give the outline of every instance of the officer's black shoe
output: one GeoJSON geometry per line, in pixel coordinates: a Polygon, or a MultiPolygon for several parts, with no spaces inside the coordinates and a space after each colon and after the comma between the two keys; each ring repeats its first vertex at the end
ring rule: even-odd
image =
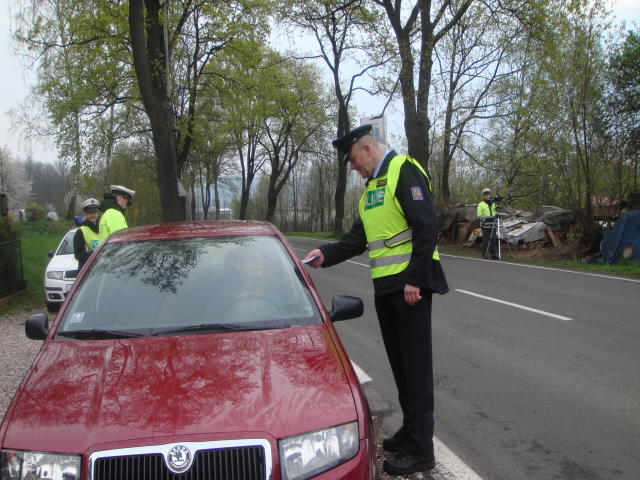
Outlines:
{"type": "Polygon", "coordinates": [[[421,456],[415,455],[402,451],[384,461],[383,468],[386,473],[394,475],[406,475],[421,471],[431,470],[431,469],[435,468],[435,459],[434,455],[426,456],[421,456]]]}
{"type": "Polygon", "coordinates": [[[394,436],[387,437],[383,439],[383,449],[388,452],[394,452],[392,453],[400,452],[404,449],[405,443],[405,436],[402,430],[400,430],[393,435],[394,436]]]}
{"type": "Polygon", "coordinates": [[[491,259],[495,260],[499,260],[499,257],[497,255],[493,255],[492,254],[491,259]]]}

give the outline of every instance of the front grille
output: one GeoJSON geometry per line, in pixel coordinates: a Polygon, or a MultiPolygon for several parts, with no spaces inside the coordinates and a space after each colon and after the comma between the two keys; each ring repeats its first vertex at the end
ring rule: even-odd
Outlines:
{"type": "Polygon", "coordinates": [[[80,271],[76,270],[69,270],[65,272],[64,278],[67,279],[73,279],[77,278],[78,272],[80,271]]]}
{"type": "Polygon", "coordinates": [[[113,457],[105,457],[96,459],[93,471],[92,479],[97,480],[265,480],[266,476],[265,455],[264,448],[260,446],[249,447],[203,450],[196,452],[193,463],[187,473],[175,474],[167,468],[163,455],[159,454],[140,455],[113,457]]]}

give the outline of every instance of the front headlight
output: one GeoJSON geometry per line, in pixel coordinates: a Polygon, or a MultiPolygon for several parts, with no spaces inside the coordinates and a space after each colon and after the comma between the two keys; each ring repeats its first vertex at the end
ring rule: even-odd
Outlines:
{"type": "Polygon", "coordinates": [[[80,480],[81,455],[68,455],[52,453],[23,451],[2,450],[0,458],[0,480],[31,479],[45,478],[55,480],[80,480]]]}
{"type": "Polygon", "coordinates": [[[304,480],[330,469],[352,458],[357,454],[359,445],[358,426],[357,421],[348,424],[283,439],[278,441],[282,480],[304,480]]]}
{"type": "Polygon", "coordinates": [[[46,273],[48,279],[63,280],[64,276],[64,272],[60,271],[52,271],[46,273]]]}

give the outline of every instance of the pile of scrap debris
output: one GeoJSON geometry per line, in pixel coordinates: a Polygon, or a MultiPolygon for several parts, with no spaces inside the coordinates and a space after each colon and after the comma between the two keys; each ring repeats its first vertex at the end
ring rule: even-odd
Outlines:
{"type": "MultiPolygon", "coordinates": [[[[574,237],[574,226],[575,218],[572,212],[561,208],[550,206],[546,206],[535,212],[513,210],[509,207],[500,207],[499,213],[504,233],[501,237],[511,245],[521,245],[525,248],[537,248],[551,244],[558,247],[565,239],[574,237]]],[[[438,216],[439,224],[439,242],[444,242],[461,244],[467,242],[471,245],[478,239],[480,232],[479,221],[476,217],[476,205],[467,206],[461,205],[442,211],[438,216]]]]}

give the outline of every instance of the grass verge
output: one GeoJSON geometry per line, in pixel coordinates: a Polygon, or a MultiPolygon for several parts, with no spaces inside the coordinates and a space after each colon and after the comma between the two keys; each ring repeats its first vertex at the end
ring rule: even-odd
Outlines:
{"type": "Polygon", "coordinates": [[[74,225],[72,221],[60,221],[56,222],[44,221],[15,223],[13,227],[21,232],[21,245],[24,277],[29,283],[29,290],[22,295],[13,299],[6,305],[0,307],[0,315],[4,315],[42,308],[46,308],[44,285],[44,272],[50,260],[48,253],[56,248],[64,236],[74,225]]]}

